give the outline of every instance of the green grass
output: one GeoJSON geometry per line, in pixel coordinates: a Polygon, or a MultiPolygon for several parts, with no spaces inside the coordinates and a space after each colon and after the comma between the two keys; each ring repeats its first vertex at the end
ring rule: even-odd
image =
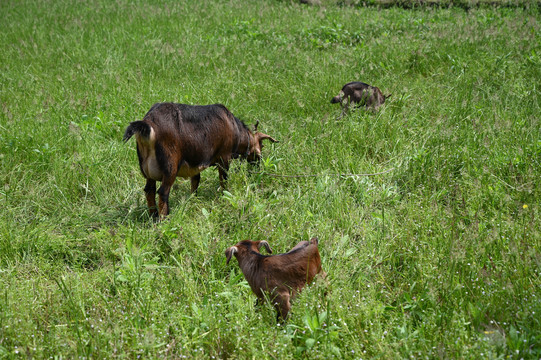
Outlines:
{"type": "Polygon", "coordinates": [[[291,1],[238,0],[209,2],[191,1],[0,1],[0,293],[0,358],[347,358],[541,358],[541,218],[541,93],[541,16],[536,6],[476,7],[416,7],[412,9],[348,6],[323,1],[321,6],[304,6],[291,1]],[[142,118],[151,105],[162,100],[196,104],[222,103],[249,125],[260,119],[260,129],[281,141],[265,147],[261,175],[249,174],[246,164],[234,163],[227,191],[221,193],[216,169],[203,172],[198,196],[189,196],[190,183],[179,179],[170,197],[172,212],[165,222],[153,223],[148,216],[134,142],[120,141],[128,122],[142,118]],[[331,281],[328,289],[321,285],[309,287],[296,300],[288,323],[277,327],[272,306],[254,309],[255,299],[234,260],[226,267],[224,250],[242,239],[267,240],[277,253],[313,236],[319,236],[323,266],[331,281]],[[340,108],[329,103],[345,82],[363,80],[393,95],[378,114],[359,110],[339,120],[340,108]],[[335,176],[346,173],[375,173],[391,169],[387,174],[361,177],[335,176]],[[279,177],[271,175],[318,174],[314,177],[279,177]]]}

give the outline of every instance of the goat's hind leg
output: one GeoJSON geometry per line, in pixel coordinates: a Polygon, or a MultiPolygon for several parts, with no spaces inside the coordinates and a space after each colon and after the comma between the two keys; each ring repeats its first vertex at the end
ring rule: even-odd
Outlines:
{"type": "Polygon", "coordinates": [[[169,213],[169,201],[168,201],[171,188],[174,182],[176,177],[176,173],[172,173],[174,174],[163,178],[160,188],[158,189],[159,201],[159,209],[160,219],[164,219],[169,213]]]}

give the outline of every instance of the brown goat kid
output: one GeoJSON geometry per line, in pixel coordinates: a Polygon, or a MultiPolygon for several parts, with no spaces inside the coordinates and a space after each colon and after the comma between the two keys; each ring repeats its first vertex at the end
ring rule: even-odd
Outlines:
{"type": "Polygon", "coordinates": [[[259,249],[264,246],[269,253],[273,253],[266,241],[255,241],[245,240],[225,250],[227,265],[234,254],[237,259],[240,267],[252,290],[261,302],[265,296],[269,297],[277,311],[277,320],[286,319],[291,307],[291,300],[305,285],[310,284],[316,275],[327,276],[321,267],[321,260],[318,249],[318,239],[314,237],[309,241],[301,241],[287,253],[268,256],[260,254],[259,249]]]}
{"type": "Polygon", "coordinates": [[[344,116],[348,111],[351,103],[356,104],[359,106],[364,106],[375,111],[382,105],[384,104],[385,100],[392,95],[384,95],[379,88],[360,82],[351,82],[343,86],[343,87],[339,94],[331,99],[331,103],[340,103],[342,107],[342,112],[341,116],[344,116]]]}
{"type": "Polygon", "coordinates": [[[176,177],[191,178],[191,192],[197,191],[200,180],[200,172],[211,166],[218,166],[220,185],[224,188],[231,159],[241,157],[252,163],[260,161],[263,140],[277,141],[268,135],[258,132],[256,123],[253,133],[222,104],[199,106],[171,103],[158,103],[153,105],[142,120],[133,122],[127,127],[123,139],[126,143],[135,134],[140,169],[147,182],[144,189],[151,215],[163,217],[169,215],[169,194],[176,177]],[[156,180],[162,183],[158,190],[159,198],[159,210],[156,209],[156,180]]]}

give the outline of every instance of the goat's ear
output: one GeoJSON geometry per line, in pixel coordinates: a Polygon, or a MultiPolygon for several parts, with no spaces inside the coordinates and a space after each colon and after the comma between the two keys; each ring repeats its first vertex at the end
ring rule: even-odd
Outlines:
{"type": "Polygon", "coordinates": [[[318,237],[314,237],[309,241],[313,244],[318,245],[318,237]]]}
{"type": "Polygon", "coordinates": [[[279,142],[279,141],[266,134],[258,132],[258,133],[255,134],[256,137],[258,142],[261,144],[262,140],[268,139],[269,140],[274,143],[279,142]]]}
{"type": "Polygon", "coordinates": [[[257,120],[254,126],[254,132],[257,132],[257,129],[259,124],[259,120],[257,120]]]}
{"type": "Polygon", "coordinates": [[[230,262],[232,255],[238,252],[238,251],[237,247],[234,246],[227,249],[226,248],[225,254],[227,259],[226,264],[229,264],[229,260],[230,262]]]}
{"type": "Polygon", "coordinates": [[[267,241],[263,240],[259,242],[258,246],[258,250],[260,250],[262,246],[264,246],[267,252],[270,254],[272,253],[272,250],[269,245],[267,241]]]}

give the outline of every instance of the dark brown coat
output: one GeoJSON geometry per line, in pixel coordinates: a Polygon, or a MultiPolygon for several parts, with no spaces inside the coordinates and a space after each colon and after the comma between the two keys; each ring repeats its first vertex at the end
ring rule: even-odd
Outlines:
{"type": "Polygon", "coordinates": [[[321,269],[321,260],[318,249],[318,238],[313,238],[309,241],[301,241],[289,252],[282,254],[267,256],[260,254],[259,249],[264,245],[268,252],[272,252],[266,241],[255,241],[245,240],[229,248],[225,252],[228,264],[233,254],[237,259],[240,267],[252,290],[259,300],[264,300],[266,295],[270,298],[277,311],[277,318],[286,319],[291,307],[290,301],[306,284],[310,284],[318,272],[324,278],[326,274],[321,269]]]}
{"type": "Polygon", "coordinates": [[[250,162],[258,162],[261,157],[262,141],[266,139],[276,142],[271,136],[258,132],[252,133],[243,122],[238,119],[222,104],[199,106],[171,103],[158,103],[153,105],[142,120],[130,123],[125,132],[123,140],[128,141],[134,134],[137,142],[137,151],[141,172],[147,180],[145,191],[148,205],[152,215],[157,215],[155,198],[156,192],[156,180],[162,183],[158,190],[159,198],[159,214],[162,218],[169,214],[168,201],[170,190],[177,176],[191,179],[191,191],[196,192],[200,181],[200,172],[211,166],[218,166],[220,185],[224,188],[231,159],[239,157],[246,159],[250,162]]]}
{"type": "Polygon", "coordinates": [[[370,109],[377,110],[385,101],[385,100],[392,95],[384,95],[379,88],[360,82],[351,82],[343,86],[343,87],[339,94],[331,99],[331,103],[340,103],[342,107],[342,116],[346,114],[348,111],[350,104],[355,104],[358,106],[365,106],[370,109]]]}

